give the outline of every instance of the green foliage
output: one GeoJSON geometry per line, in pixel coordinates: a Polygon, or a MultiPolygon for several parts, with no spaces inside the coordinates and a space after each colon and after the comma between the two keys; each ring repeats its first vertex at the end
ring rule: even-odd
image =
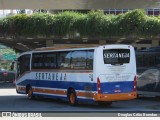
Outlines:
{"type": "Polygon", "coordinates": [[[139,34],[141,31],[141,27],[142,29],[143,24],[145,24],[146,19],[146,15],[144,10],[132,10],[134,11],[130,11],[125,14],[124,15],[122,19],[121,17],[120,24],[120,28],[121,28],[123,32],[121,32],[125,35],[135,34],[139,34]]]}
{"type": "Polygon", "coordinates": [[[67,12],[60,13],[56,15],[55,14],[55,19],[53,28],[54,30],[54,34],[57,36],[63,36],[67,34],[71,34],[75,32],[76,29],[75,28],[74,24],[81,16],[81,14],[76,12],[70,11],[65,11],[67,12]]]}
{"type": "Polygon", "coordinates": [[[80,15],[75,22],[73,26],[74,26],[75,30],[77,30],[78,33],[80,33],[81,37],[84,37],[88,36],[86,28],[87,20],[87,15],[85,14],[80,14],[80,15]]]}
{"type": "Polygon", "coordinates": [[[90,36],[100,36],[101,34],[103,22],[104,22],[105,18],[103,11],[99,11],[101,10],[97,11],[91,11],[87,14],[86,29],[86,34],[88,34],[90,36]]]}
{"type": "Polygon", "coordinates": [[[54,20],[54,16],[51,14],[40,13],[36,13],[34,14],[33,14],[29,16],[28,17],[26,21],[24,32],[25,35],[28,36],[50,36],[52,33],[52,28],[54,20]]]}
{"type": "Polygon", "coordinates": [[[25,27],[26,21],[28,17],[26,14],[19,14],[17,15],[8,17],[7,20],[8,18],[9,23],[10,27],[9,25],[9,30],[11,30],[10,33],[11,35],[16,36],[21,36],[25,35],[25,34],[24,30],[26,26],[25,27]]]}
{"type": "Polygon", "coordinates": [[[160,27],[160,16],[156,17],[150,16],[146,16],[145,12],[144,10],[140,10],[136,10],[130,11],[124,14],[116,15],[105,15],[103,11],[100,10],[96,11],[90,11],[89,13],[85,14],[75,12],[71,11],[67,11],[62,13],[55,14],[57,15],[42,13],[36,13],[31,15],[19,14],[14,16],[10,16],[2,19],[0,19],[0,34],[4,36],[16,36],[14,37],[21,36],[29,37],[36,36],[34,37],[39,36],[49,37],[53,35],[56,36],[60,36],[62,37],[68,34],[68,35],[72,35],[76,33],[80,33],[81,37],[109,37],[120,36],[118,37],[131,35],[144,36],[155,36],[159,35],[160,31],[159,29],[160,27]]]}
{"type": "Polygon", "coordinates": [[[160,19],[156,18],[158,17],[150,16],[152,17],[147,17],[147,18],[142,30],[142,35],[149,37],[158,35],[160,32],[160,19]]]}
{"type": "MultiPolygon", "coordinates": [[[[5,49],[0,49],[0,55],[10,54],[11,55],[16,55],[15,51],[13,49],[7,48],[5,49]]],[[[6,70],[10,70],[10,66],[12,61],[7,61],[9,62],[5,61],[5,62],[0,61],[0,67],[6,69],[6,70]]]]}
{"type": "Polygon", "coordinates": [[[15,51],[12,49],[7,48],[5,49],[0,49],[0,55],[7,54],[11,54],[16,55],[15,51]]]}
{"type": "Polygon", "coordinates": [[[4,36],[10,35],[9,30],[10,30],[9,25],[9,23],[8,18],[2,18],[4,19],[0,19],[0,34],[4,36]]]}

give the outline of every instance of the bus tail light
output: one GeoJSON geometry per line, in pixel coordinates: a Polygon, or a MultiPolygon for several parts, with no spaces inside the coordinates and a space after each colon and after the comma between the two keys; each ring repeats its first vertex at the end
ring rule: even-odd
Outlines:
{"type": "Polygon", "coordinates": [[[137,84],[136,75],[134,78],[134,82],[133,91],[136,91],[137,84]]]}
{"type": "Polygon", "coordinates": [[[101,85],[99,77],[97,79],[97,85],[98,93],[102,93],[101,89],[101,85]]]}

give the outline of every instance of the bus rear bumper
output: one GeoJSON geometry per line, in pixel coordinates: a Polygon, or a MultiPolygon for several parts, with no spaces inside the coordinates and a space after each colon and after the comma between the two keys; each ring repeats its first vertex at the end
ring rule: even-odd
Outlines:
{"type": "Polygon", "coordinates": [[[97,101],[118,101],[125,100],[129,100],[137,98],[137,92],[131,92],[129,93],[114,94],[97,94],[94,96],[94,100],[97,101]]]}

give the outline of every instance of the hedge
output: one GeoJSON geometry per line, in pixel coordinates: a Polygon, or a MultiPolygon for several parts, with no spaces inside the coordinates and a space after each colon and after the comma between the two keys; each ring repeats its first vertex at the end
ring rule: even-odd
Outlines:
{"type": "Polygon", "coordinates": [[[140,36],[158,36],[160,32],[160,16],[156,17],[152,16],[147,16],[144,10],[138,9],[127,12],[127,13],[124,14],[114,15],[108,15],[104,14],[104,12],[100,10],[96,11],[91,11],[86,14],[78,13],[79,12],[68,11],[61,13],[56,14],[38,13],[30,15],[22,14],[18,14],[14,16],[10,16],[2,19],[0,19],[0,34],[5,37],[7,36],[16,37],[20,36],[27,37],[31,37],[42,36],[47,37],[54,36],[63,37],[67,35],[75,35],[75,33],[80,33],[81,38],[82,37],[102,37],[104,38],[118,36],[118,37],[125,36],[133,35],[140,36]]]}

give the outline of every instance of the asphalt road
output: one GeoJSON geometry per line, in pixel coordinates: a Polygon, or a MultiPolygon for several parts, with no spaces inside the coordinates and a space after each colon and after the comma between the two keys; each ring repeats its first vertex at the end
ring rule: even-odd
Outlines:
{"type": "Polygon", "coordinates": [[[104,106],[100,106],[92,104],[86,104],[84,103],[77,106],[70,106],[68,102],[52,99],[45,99],[29,100],[26,95],[23,95],[17,94],[14,86],[12,83],[8,83],[2,84],[1,82],[0,87],[0,111],[32,111],[51,112],[80,112],[78,111],[85,112],[101,112],[120,111],[156,111],[160,112],[160,100],[159,100],[152,98],[144,98],[127,101],[123,101],[115,102],[109,107],[104,106]]]}

